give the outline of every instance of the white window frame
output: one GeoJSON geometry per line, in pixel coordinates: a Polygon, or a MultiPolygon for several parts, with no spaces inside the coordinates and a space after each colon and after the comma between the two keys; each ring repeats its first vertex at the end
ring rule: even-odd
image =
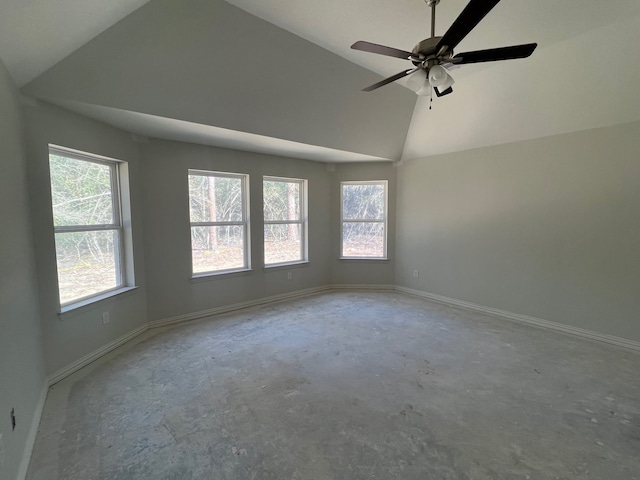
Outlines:
{"type": "Polygon", "coordinates": [[[387,252],[388,234],[388,180],[369,180],[367,181],[340,181],[340,188],[340,259],[351,260],[388,260],[387,252]],[[382,185],[384,188],[384,218],[380,220],[376,219],[353,219],[344,217],[344,213],[343,194],[345,185],[382,185]],[[384,229],[383,248],[383,255],[378,257],[352,256],[345,256],[343,252],[344,250],[344,223],[381,223],[384,229]]]}
{"type": "Polygon", "coordinates": [[[191,231],[192,227],[231,226],[244,226],[243,231],[244,235],[243,242],[243,256],[244,266],[236,268],[213,270],[197,273],[193,271],[193,244],[191,244],[191,264],[192,278],[204,277],[251,270],[250,240],[249,201],[249,174],[189,169],[188,176],[203,176],[221,178],[231,178],[241,180],[242,216],[242,221],[226,221],[192,222],[190,216],[190,205],[191,199],[189,194],[190,239],[192,238],[191,231]]]}
{"type": "MultiPolygon", "coordinates": [[[[289,183],[296,183],[300,186],[299,190],[300,194],[300,216],[299,220],[264,220],[264,225],[300,225],[301,237],[301,245],[300,260],[290,261],[292,262],[266,263],[266,258],[263,258],[265,268],[269,268],[288,265],[304,263],[308,262],[308,180],[283,177],[269,176],[263,176],[263,194],[264,192],[264,182],[267,181],[289,183]]],[[[264,227],[263,229],[263,253],[264,251],[264,227]]]]}
{"type": "Polygon", "coordinates": [[[76,233],[96,231],[116,231],[118,239],[114,247],[116,274],[116,286],[112,288],[98,291],[86,296],[74,299],[64,303],[60,301],[60,290],[58,286],[58,299],[61,313],[108,297],[112,294],[127,290],[127,278],[133,279],[132,273],[127,272],[127,263],[125,259],[125,234],[123,225],[122,198],[122,191],[120,177],[120,169],[127,162],[107,157],[49,144],[49,156],[54,155],[107,166],[111,169],[111,191],[113,214],[113,222],[108,224],[54,226],[54,236],[60,233],[76,233]]]}

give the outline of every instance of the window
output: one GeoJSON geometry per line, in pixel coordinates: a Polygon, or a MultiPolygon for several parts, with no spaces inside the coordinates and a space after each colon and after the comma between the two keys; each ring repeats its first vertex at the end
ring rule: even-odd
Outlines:
{"type": "Polygon", "coordinates": [[[248,224],[248,175],[228,173],[197,171],[190,170],[188,179],[191,229],[192,261],[192,270],[194,275],[232,272],[249,269],[248,224]]]}
{"type": "Polygon", "coordinates": [[[61,307],[122,288],[125,284],[124,237],[122,219],[119,168],[124,162],[56,147],[50,146],[49,160],[59,294],[61,307]]]}
{"type": "Polygon", "coordinates": [[[265,265],[269,266],[307,261],[307,181],[305,180],[270,177],[264,177],[263,182],[264,236],[264,257],[265,265]]]}
{"type": "Polygon", "coordinates": [[[388,181],[341,182],[341,258],[352,258],[385,259],[387,254],[386,242],[387,222],[387,197],[388,181]]]}

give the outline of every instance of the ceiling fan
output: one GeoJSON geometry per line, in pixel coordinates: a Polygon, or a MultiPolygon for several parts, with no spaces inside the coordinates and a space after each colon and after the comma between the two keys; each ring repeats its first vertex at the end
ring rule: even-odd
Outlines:
{"type": "Polygon", "coordinates": [[[529,57],[538,45],[534,43],[459,53],[455,55],[453,50],[501,0],[471,0],[444,35],[440,37],[435,37],[435,21],[436,7],[441,0],[424,0],[431,9],[431,37],[418,43],[411,52],[363,41],[357,41],[351,47],[352,49],[409,60],[415,68],[405,70],[363,89],[363,91],[371,91],[410,75],[407,83],[418,95],[431,96],[432,88],[438,97],[444,96],[453,92],[452,86],[454,81],[446,69],[457,65],[524,58],[529,57]]]}

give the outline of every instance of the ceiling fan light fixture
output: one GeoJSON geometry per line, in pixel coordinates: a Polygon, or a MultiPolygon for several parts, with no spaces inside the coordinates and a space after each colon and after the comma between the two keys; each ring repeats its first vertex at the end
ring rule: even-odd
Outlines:
{"type": "Polygon", "coordinates": [[[438,87],[440,91],[444,91],[452,87],[455,82],[455,81],[452,76],[447,73],[447,78],[445,82],[439,87],[438,87]]]}
{"type": "Polygon", "coordinates": [[[444,85],[448,81],[448,77],[450,77],[447,72],[442,66],[438,65],[433,65],[429,70],[428,78],[429,82],[432,87],[440,87],[444,85]]]}
{"type": "Polygon", "coordinates": [[[420,42],[410,51],[395,48],[364,41],[357,41],[350,47],[353,49],[411,61],[416,68],[412,70],[405,70],[363,89],[369,92],[408,76],[407,86],[417,93],[434,90],[438,97],[452,93],[453,79],[441,63],[459,65],[475,63],[499,61],[526,58],[530,56],[538,45],[533,43],[458,53],[453,57],[453,51],[458,45],[501,0],[469,0],[466,6],[442,37],[435,36],[435,18],[436,6],[441,0],[423,0],[432,9],[431,22],[431,37],[420,42]]]}
{"type": "Polygon", "coordinates": [[[408,76],[407,81],[407,87],[413,91],[417,93],[419,91],[424,87],[425,83],[429,83],[428,82],[425,70],[420,69],[408,76]]]}

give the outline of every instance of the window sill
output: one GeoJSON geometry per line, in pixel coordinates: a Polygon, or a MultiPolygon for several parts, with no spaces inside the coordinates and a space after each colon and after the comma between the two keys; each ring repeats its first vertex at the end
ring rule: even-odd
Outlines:
{"type": "Polygon", "coordinates": [[[276,264],[266,265],[263,268],[264,271],[272,271],[281,269],[292,268],[298,268],[306,266],[310,263],[307,259],[304,261],[298,261],[286,263],[280,263],[276,264]]]}
{"type": "Polygon", "coordinates": [[[232,277],[237,276],[244,275],[253,271],[253,269],[249,268],[247,269],[228,270],[217,272],[211,272],[199,274],[194,274],[189,278],[190,282],[196,282],[194,283],[217,279],[232,276],[232,277]]]}
{"type": "Polygon", "coordinates": [[[60,307],[60,312],[57,314],[61,317],[74,313],[81,313],[82,310],[91,308],[92,307],[96,307],[99,302],[137,290],[139,287],[136,286],[132,287],[125,287],[114,290],[89,298],[70,304],[60,307]]]}

